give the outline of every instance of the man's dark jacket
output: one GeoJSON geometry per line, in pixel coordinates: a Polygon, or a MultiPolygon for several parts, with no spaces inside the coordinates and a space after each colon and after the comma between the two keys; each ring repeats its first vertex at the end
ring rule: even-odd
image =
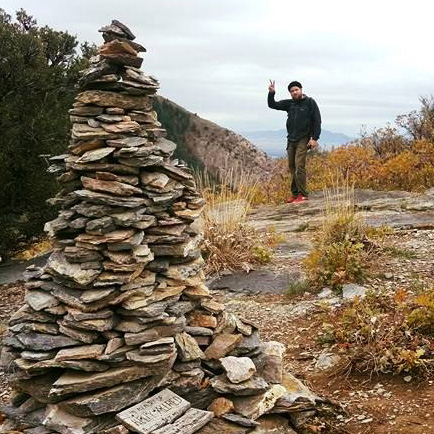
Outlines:
{"type": "Polygon", "coordinates": [[[321,117],[319,109],[314,99],[304,95],[300,100],[288,99],[287,100],[275,101],[275,93],[269,91],[268,98],[268,106],[273,109],[286,111],[288,115],[286,125],[289,141],[296,141],[304,137],[308,136],[315,140],[319,139],[321,131],[321,117]]]}

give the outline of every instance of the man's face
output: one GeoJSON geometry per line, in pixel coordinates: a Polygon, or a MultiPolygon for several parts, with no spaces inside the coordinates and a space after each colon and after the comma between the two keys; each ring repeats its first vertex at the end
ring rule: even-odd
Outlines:
{"type": "Polygon", "coordinates": [[[302,88],[296,86],[292,86],[290,89],[290,93],[292,98],[296,100],[301,99],[302,97],[302,88]]]}

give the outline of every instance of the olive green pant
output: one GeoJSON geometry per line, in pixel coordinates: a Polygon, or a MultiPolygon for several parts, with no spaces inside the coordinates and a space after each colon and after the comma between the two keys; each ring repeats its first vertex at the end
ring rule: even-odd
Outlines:
{"type": "Polygon", "coordinates": [[[304,137],[296,141],[287,141],[287,149],[289,169],[291,176],[291,192],[294,198],[301,194],[301,195],[307,197],[306,184],[306,165],[307,145],[311,137],[304,137]]]}

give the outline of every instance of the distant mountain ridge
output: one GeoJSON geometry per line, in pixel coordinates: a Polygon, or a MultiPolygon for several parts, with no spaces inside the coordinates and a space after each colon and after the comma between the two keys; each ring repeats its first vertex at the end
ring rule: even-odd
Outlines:
{"type": "MultiPolygon", "coordinates": [[[[281,157],[285,156],[286,142],[286,137],[287,133],[285,129],[279,130],[271,130],[247,132],[240,133],[254,144],[261,150],[267,153],[271,157],[281,157]]],[[[341,133],[337,133],[322,129],[321,136],[319,142],[322,149],[327,150],[340,145],[343,145],[354,140],[354,138],[341,133]]]]}

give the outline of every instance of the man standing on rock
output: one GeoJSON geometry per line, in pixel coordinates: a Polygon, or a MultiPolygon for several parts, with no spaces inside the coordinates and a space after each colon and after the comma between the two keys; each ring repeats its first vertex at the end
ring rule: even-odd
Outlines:
{"type": "Polygon", "coordinates": [[[288,115],[286,124],[287,132],[287,149],[289,169],[291,176],[291,190],[292,196],[286,203],[297,203],[306,201],[309,198],[306,190],[306,154],[309,149],[313,149],[317,147],[321,131],[321,117],[319,109],[314,99],[303,94],[301,82],[293,81],[287,86],[292,98],[279,101],[275,101],[275,80],[270,80],[268,99],[268,106],[273,109],[286,111],[288,115]]]}

